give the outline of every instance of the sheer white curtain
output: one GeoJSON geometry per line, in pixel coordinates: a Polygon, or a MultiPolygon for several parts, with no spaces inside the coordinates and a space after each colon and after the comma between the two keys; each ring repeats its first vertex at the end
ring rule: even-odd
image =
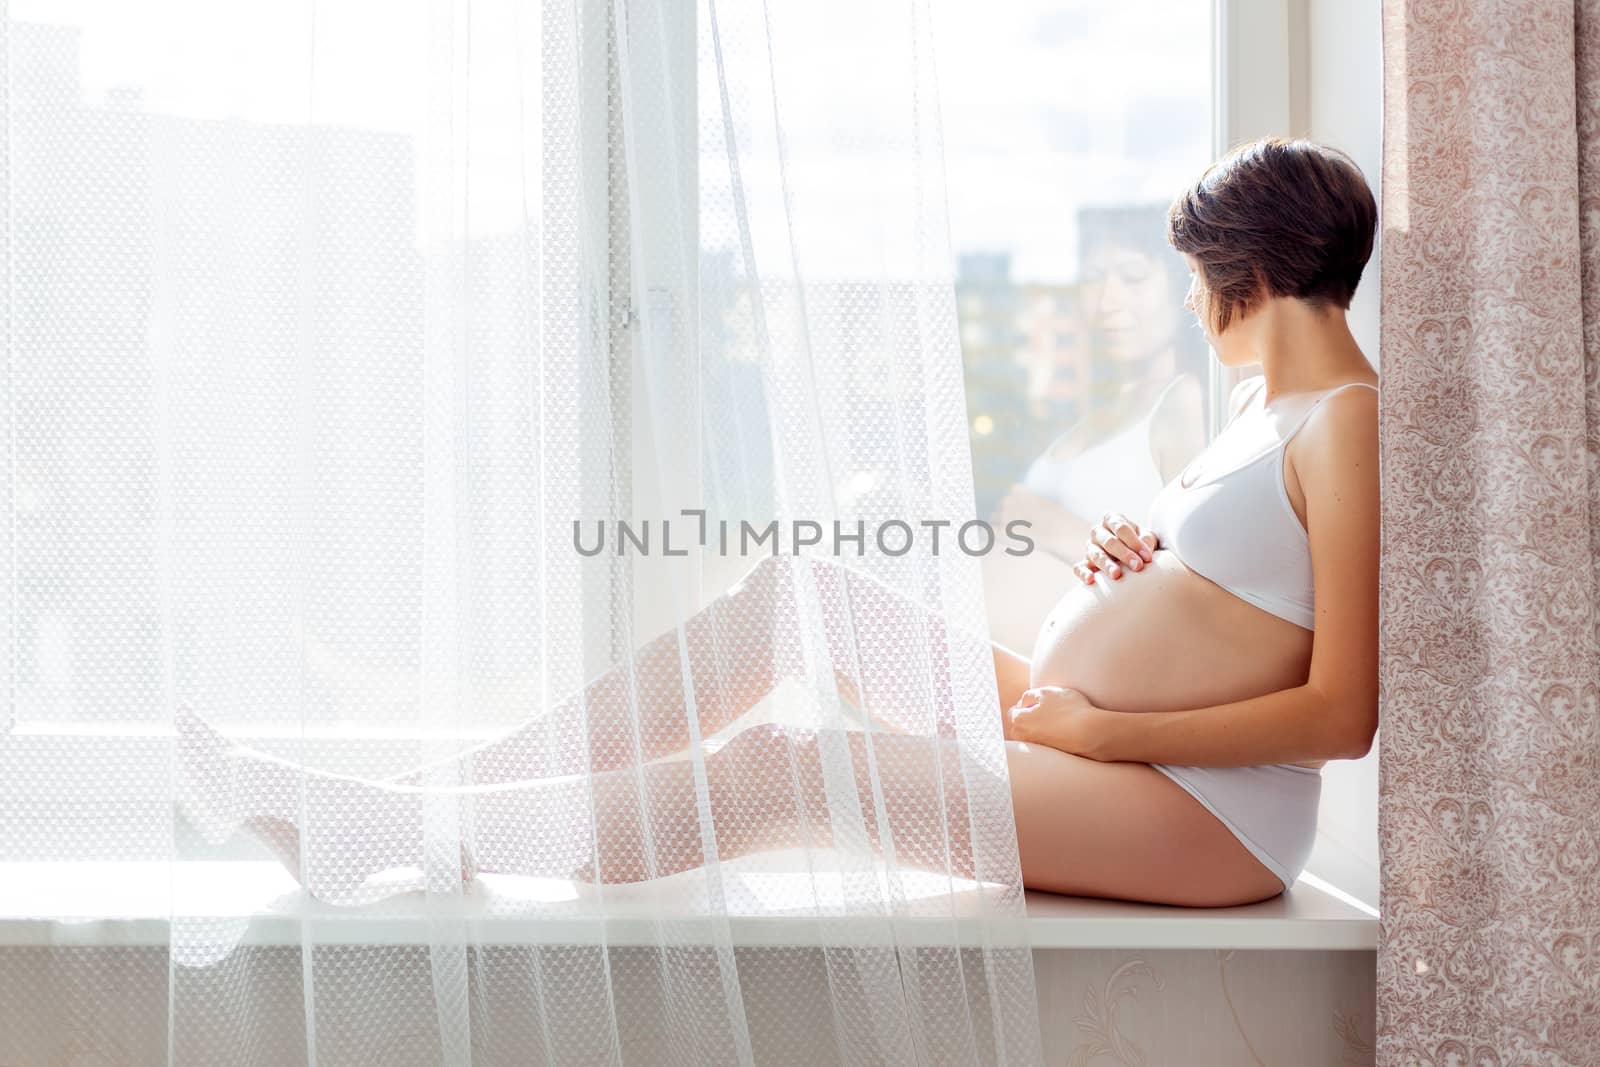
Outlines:
{"type": "Polygon", "coordinates": [[[974,505],[947,241],[932,33],[923,3],[763,5],[747,0],[308,0],[304,3],[13,3],[4,21],[5,403],[0,406],[5,713],[0,765],[0,1061],[216,1064],[1029,1063],[1039,1059],[1036,1004],[977,562],[951,544],[974,505]],[[790,552],[796,522],[819,524],[823,543],[790,552]],[[740,544],[776,518],[784,543],[740,544]],[[650,542],[619,549],[618,518],[650,542]]]}

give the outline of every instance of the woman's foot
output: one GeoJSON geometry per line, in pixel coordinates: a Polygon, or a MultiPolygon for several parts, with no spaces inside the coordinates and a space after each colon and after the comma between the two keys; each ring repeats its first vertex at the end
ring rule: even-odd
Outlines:
{"type": "MultiPolygon", "coordinates": [[[[239,828],[254,837],[268,848],[292,877],[302,884],[310,895],[330,903],[347,905],[362,903],[411,888],[427,888],[437,892],[449,892],[449,884],[433,886],[425,882],[426,872],[419,869],[411,878],[398,882],[386,882],[379,886],[367,886],[373,875],[398,867],[416,867],[412,864],[383,865],[355,882],[352,878],[323,878],[314,876],[308,881],[304,876],[304,862],[301,854],[299,829],[293,822],[273,816],[255,815],[242,820],[239,828]]],[[[464,840],[460,843],[459,880],[464,889],[478,873],[476,859],[464,840]]],[[[453,863],[450,870],[455,874],[456,868],[453,863]]]]}
{"type": "MultiPolygon", "coordinates": [[[[396,892],[396,885],[365,886],[371,876],[398,868],[415,868],[419,877],[442,868],[425,862],[426,818],[431,815],[460,819],[460,798],[441,792],[430,795],[446,800],[441,810],[427,809],[430,793],[319,772],[234,744],[184,707],[176,715],[180,777],[179,803],[207,839],[218,843],[241,828],[263,842],[310,895],[333,904],[360,904],[396,892]],[[302,847],[301,815],[312,825],[309,850],[302,847]]],[[[462,826],[446,830],[439,836],[459,841],[459,855],[443,866],[458,871],[463,884],[473,878],[479,868],[462,826]]]]}

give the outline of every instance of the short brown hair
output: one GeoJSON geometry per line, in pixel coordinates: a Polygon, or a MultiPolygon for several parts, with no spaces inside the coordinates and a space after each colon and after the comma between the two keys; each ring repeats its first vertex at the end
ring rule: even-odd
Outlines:
{"type": "Polygon", "coordinates": [[[1190,255],[1199,263],[1202,297],[1196,310],[1219,333],[1267,296],[1286,296],[1348,308],[1372,250],[1377,216],[1376,202],[1359,167],[1343,152],[1308,141],[1271,138],[1243,144],[1207,169],[1197,182],[1174,200],[1168,214],[1168,241],[1180,252],[1190,255]]]}

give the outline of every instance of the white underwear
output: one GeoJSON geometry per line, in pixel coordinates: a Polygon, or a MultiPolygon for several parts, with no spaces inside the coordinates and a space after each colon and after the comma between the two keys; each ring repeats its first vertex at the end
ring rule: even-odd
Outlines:
{"type": "Polygon", "coordinates": [[[1321,786],[1321,769],[1285,764],[1236,767],[1207,767],[1184,765],[1150,764],[1184,788],[1224,824],[1254,857],[1281,879],[1286,889],[1292,886],[1309,859],[1315,842],[1321,786]]]}

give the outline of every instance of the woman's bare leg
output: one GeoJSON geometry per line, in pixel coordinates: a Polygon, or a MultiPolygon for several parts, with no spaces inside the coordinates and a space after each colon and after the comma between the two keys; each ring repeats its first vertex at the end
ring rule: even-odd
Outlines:
{"type": "MultiPolygon", "coordinates": [[[[824,847],[834,845],[833,823],[861,827],[873,849],[893,848],[897,864],[970,878],[974,875],[966,793],[959,752],[953,743],[928,736],[803,729],[780,724],[762,724],[741,731],[705,760],[705,777],[717,857],[726,860],[764,850],[801,846],[824,847]],[[879,800],[890,834],[879,832],[879,800]],[[837,774],[830,794],[827,767],[837,774]]],[[[641,775],[613,771],[595,784],[598,842],[596,867],[577,876],[584,881],[629,882],[664,876],[705,864],[707,858],[695,813],[695,766],[688,760],[659,763],[640,769],[648,804],[641,798],[641,775]],[[648,806],[655,831],[646,842],[639,814],[648,806]]]]}
{"type": "MultiPolygon", "coordinates": [[[[725,860],[773,848],[832,845],[835,818],[864,829],[869,846],[893,848],[898,864],[971,878],[975,874],[961,757],[953,743],[930,737],[837,730],[804,730],[773,723],[749,727],[702,760],[665,761],[622,769],[482,787],[418,787],[356,779],[307,768],[235,746],[186,711],[178,716],[186,809],[209,821],[213,838],[241,826],[262,839],[309,894],[333,904],[360,904],[383,895],[384,888],[365,885],[372,875],[402,867],[423,868],[429,836],[460,849],[460,878],[482,872],[628,883],[671,875],[708,862],[699,800],[707,799],[716,856],[725,860]],[[454,824],[453,830],[427,831],[441,809],[454,824]],[[878,797],[891,834],[879,834],[878,797]],[[831,794],[824,761],[838,769],[831,794]]],[[[454,855],[432,865],[434,872],[454,869],[454,855]]]]}
{"type": "Polygon", "coordinates": [[[997,681],[997,706],[1002,709],[1013,707],[1019,702],[1023,693],[1031,684],[1031,661],[1019,654],[999,644],[993,644],[992,649],[997,681]]]}
{"type": "MultiPolygon", "coordinates": [[[[359,904],[384,895],[384,888],[365,885],[373,875],[405,866],[467,879],[479,871],[624,883],[665,876],[707,863],[699,800],[707,799],[717,855],[726,858],[797,844],[829,844],[835,806],[853,795],[860,812],[840,817],[865,823],[869,842],[877,842],[877,815],[865,732],[800,730],[775,724],[750,727],[704,759],[660,762],[622,769],[484,786],[423,787],[368,781],[311,769],[235,745],[184,708],[177,715],[182,804],[214,841],[241,827],[258,836],[311,895],[334,904],[359,904]],[[839,770],[831,800],[824,768],[825,751],[833,751],[839,770]],[[425,852],[430,839],[460,852],[428,862],[425,852]]],[[[883,805],[901,863],[936,869],[954,856],[954,873],[971,876],[971,861],[957,749],[930,736],[880,735],[872,741],[883,805]]]]}
{"type": "MultiPolygon", "coordinates": [[[[1098,762],[1036,745],[1007,741],[1006,747],[1023,885],[1052,892],[1190,906],[1228,906],[1275,897],[1284,887],[1217,819],[1177,785],[1146,764],[1098,762]]],[[[822,752],[847,753],[866,838],[878,851],[891,848],[896,864],[976,879],[966,792],[969,773],[954,742],[921,736],[809,731],[771,724],[742,731],[705,763],[717,855],[723,860],[765,849],[833,844],[822,752]],[[874,768],[889,834],[881,834],[870,768],[874,768]]],[[[694,817],[694,770],[687,760],[650,766],[645,783],[658,830],[646,851],[638,776],[608,774],[595,793],[600,834],[598,870],[578,876],[616,883],[666,875],[705,863],[699,823],[694,817]]]]}
{"type": "Polygon", "coordinates": [[[625,767],[681,751],[691,742],[689,691],[701,735],[712,735],[754,707],[788,674],[794,673],[793,657],[787,651],[796,642],[790,560],[767,557],[681,626],[662,633],[639,648],[627,662],[611,668],[556,705],[550,713],[486,744],[386,779],[396,784],[423,785],[429,767],[457,763],[464,782],[488,784],[625,767]]]}
{"type": "Polygon", "coordinates": [[[1178,785],[1144,762],[1100,762],[1035,744],[1007,740],[1007,755],[1023,880],[1026,887],[1058,893],[1190,906],[1225,906],[1267,899],[1284,891],[1280,879],[1255,859],[1221,822],[1178,785]]]}
{"type": "MultiPolygon", "coordinates": [[[[463,783],[487,784],[628,767],[683,751],[691,743],[689,687],[701,736],[716,733],[749,711],[783,679],[801,674],[801,636],[795,589],[797,577],[815,587],[831,662],[821,669],[831,669],[838,691],[859,708],[879,731],[932,733],[928,710],[892,685],[904,664],[903,643],[858,640],[853,628],[857,619],[870,619],[875,633],[919,634],[936,655],[947,651],[949,638],[942,616],[872,577],[825,558],[768,557],[683,624],[683,645],[675,628],[642,645],[629,662],[610,669],[543,717],[487,744],[384,780],[407,785],[425,784],[429,765],[458,764],[463,783]],[[562,739],[587,738],[587,752],[558,746],[562,739]],[[685,685],[682,651],[687,651],[690,685],[685,685]]],[[[992,651],[1001,682],[1001,707],[1014,703],[1027,683],[1027,660],[996,646],[992,651]]]]}
{"type": "MultiPolygon", "coordinates": [[[[481,870],[623,883],[670,875],[707,862],[699,799],[707,800],[716,856],[727,859],[770,848],[831,845],[837,804],[855,802],[868,845],[893,852],[896,864],[977,878],[968,821],[967,774],[956,742],[929,736],[805,730],[772,723],[743,730],[701,762],[684,760],[489,787],[419,788],[329,775],[235,747],[191,715],[179,713],[180,752],[186,803],[219,834],[241,825],[261,835],[311,894],[334,903],[359,903],[381,893],[362,889],[371,874],[403,866],[425,868],[425,845],[430,838],[460,850],[461,878],[481,870]],[[824,766],[838,768],[831,794],[824,766]]],[[[1102,763],[1014,740],[1005,742],[1022,877],[1026,887],[1064,893],[1196,906],[1233,905],[1276,895],[1283,887],[1216,819],[1173,782],[1143,763],[1102,763]]],[[[451,869],[453,855],[431,865],[433,872],[451,869]]]]}

